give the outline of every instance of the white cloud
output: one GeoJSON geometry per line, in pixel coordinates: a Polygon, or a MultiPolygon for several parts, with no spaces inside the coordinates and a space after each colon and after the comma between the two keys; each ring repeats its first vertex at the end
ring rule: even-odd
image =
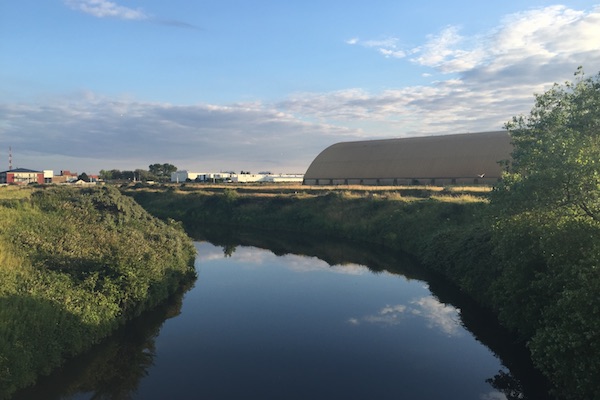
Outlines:
{"type": "MultiPolygon", "coordinates": [[[[355,88],[323,93],[296,93],[273,104],[231,104],[227,106],[204,104],[181,106],[124,99],[100,98],[94,95],[52,100],[44,103],[0,104],[0,135],[12,138],[15,157],[24,161],[19,165],[34,168],[81,168],[80,163],[90,172],[102,168],[143,168],[151,162],[171,162],[185,169],[229,169],[272,170],[276,172],[303,172],[318,153],[336,141],[499,130],[512,116],[528,112],[533,103],[533,94],[546,90],[552,83],[570,80],[578,65],[583,65],[589,74],[600,64],[600,7],[585,12],[561,6],[554,6],[508,15],[494,29],[467,36],[457,27],[449,26],[430,36],[420,46],[402,47],[400,39],[391,36],[376,40],[350,39],[345,43],[370,49],[388,57],[397,57],[427,68],[422,77],[427,80],[434,69],[437,81],[419,85],[388,88],[377,92],[355,88]],[[75,167],[61,165],[65,160],[75,167]],[[19,149],[28,149],[28,153],[18,153],[19,149]]],[[[83,11],[85,6],[97,16],[146,17],[141,11],[134,11],[104,0],[70,1],[66,4],[83,11]]]]}
{"type": "Polygon", "coordinates": [[[275,172],[304,172],[312,160],[324,147],[341,140],[349,140],[357,137],[356,131],[321,123],[306,122],[280,110],[259,104],[235,104],[227,106],[204,104],[184,106],[100,97],[88,93],[45,103],[0,104],[0,136],[11,137],[16,161],[20,160],[20,166],[30,165],[30,168],[73,169],[60,164],[61,159],[77,160],[90,172],[90,164],[100,169],[116,169],[145,168],[152,162],[170,162],[183,169],[218,170],[271,170],[275,172]],[[51,165],[37,165],[42,159],[51,165]],[[54,160],[42,156],[52,154],[54,160]]]}
{"type": "Polygon", "coordinates": [[[459,27],[451,26],[444,29],[437,35],[430,35],[427,43],[423,46],[414,52],[418,55],[412,60],[422,65],[441,69],[444,73],[464,70],[469,68],[469,66],[475,65],[478,60],[474,57],[472,52],[460,49],[460,45],[466,40],[459,33],[459,27]]]}
{"type": "Polygon", "coordinates": [[[110,17],[128,20],[141,20],[149,18],[142,10],[137,9],[137,10],[122,6],[121,6],[114,2],[106,0],[64,0],[65,4],[71,8],[94,16],[100,18],[110,17]]]}
{"type": "MultiPolygon", "coordinates": [[[[428,37],[425,43],[416,47],[401,48],[399,39],[391,37],[381,40],[367,40],[351,39],[353,44],[374,49],[386,56],[391,56],[393,52],[410,54],[413,63],[437,70],[438,81],[421,86],[394,87],[378,92],[371,92],[357,88],[327,93],[307,93],[295,94],[279,104],[281,108],[295,114],[325,122],[360,128],[366,137],[407,136],[500,130],[512,116],[528,112],[533,104],[533,94],[543,92],[555,82],[569,81],[577,67],[596,68],[600,63],[600,7],[584,12],[561,6],[551,6],[506,16],[494,29],[469,36],[463,35],[459,27],[449,26],[428,37]]],[[[432,74],[428,71],[421,75],[426,78],[432,74]]]]}
{"type": "MultiPolygon", "coordinates": [[[[532,71],[537,71],[536,66],[558,65],[563,66],[583,63],[587,60],[596,61],[600,46],[600,9],[596,8],[588,12],[575,10],[562,6],[553,6],[512,14],[504,17],[498,27],[488,32],[468,37],[460,36],[458,27],[448,27],[439,34],[429,38],[428,42],[422,47],[413,61],[419,64],[436,68],[442,73],[464,73],[485,68],[494,71],[498,71],[515,66],[530,67],[532,71]]],[[[537,78],[544,79],[544,75],[537,78]]]]}
{"type": "Polygon", "coordinates": [[[407,50],[399,49],[398,45],[399,39],[394,37],[390,37],[382,39],[376,40],[369,40],[363,41],[355,37],[350,39],[346,41],[347,44],[352,45],[359,45],[368,48],[374,48],[381,54],[387,58],[404,58],[407,54],[407,50]]]}
{"type": "Polygon", "coordinates": [[[491,69],[498,70],[516,65],[547,64],[557,63],[564,65],[581,64],[588,59],[599,60],[592,53],[600,52],[600,8],[595,8],[589,11],[574,10],[562,5],[557,5],[508,15],[493,29],[470,36],[460,35],[461,28],[457,26],[447,26],[438,33],[429,35],[424,44],[407,48],[400,48],[398,38],[389,38],[382,40],[364,40],[353,39],[351,44],[360,44],[365,47],[377,49],[385,57],[393,53],[405,56],[412,53],[411,61],[417,64],[435,68],[444,73],[462,73],[487,67],[491,69]]]}

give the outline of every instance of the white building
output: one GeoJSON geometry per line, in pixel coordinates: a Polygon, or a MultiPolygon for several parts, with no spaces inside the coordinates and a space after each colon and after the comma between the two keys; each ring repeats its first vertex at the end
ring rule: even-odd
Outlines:
{"type": "Polygon", "coordinates": [[[44,178],[44,183],[52,183],[53,179],[53,170],[43,170],[44,178]]]}
{"type": "Polygon", "coordinates": [[[303,174],[234,174],[231,178],[233,182],[243,183],[258,182],[280,183],[287,182],[295,182],[302,183],[303,179],[303,174]]]}
{"type": "Polygon", "coordinates": [[[175,183],[194,182],[229,182],[242,183],[265,182],[275,183],[292,182],[302,183],[304,175],[302,174],[236,174],[229,172],[210,173],[206,172],[191,172],[184,170],[180,171],[177,171],[171,174],[171,182],[175,183]]]}
{"type": "Polygon", "coordinates": [[[200,182],[230,181],[232,181],[232,176],[236,175],[229,172],[210,173],[206,172],[192,172],[184,170],[180,170],[182,171],[177,171],[171,174],[171,182],[178,183],[182,183],[191,181],[200,182]]]}

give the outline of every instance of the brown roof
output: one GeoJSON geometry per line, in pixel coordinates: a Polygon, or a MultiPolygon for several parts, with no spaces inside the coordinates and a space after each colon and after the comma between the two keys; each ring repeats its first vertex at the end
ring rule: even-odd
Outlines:
{"type": "Polygon", "coordinates": [[[497,162],[509,159],[512,147],[508,133],[504,131],[478,133],[394,139],[347,142],[337,143],[323,150],[310,165],[305,175],[305,179],[359,179],[382,178],[467,178],[485,174],[486,178],[499,178],[503,169],[497,162]]]}

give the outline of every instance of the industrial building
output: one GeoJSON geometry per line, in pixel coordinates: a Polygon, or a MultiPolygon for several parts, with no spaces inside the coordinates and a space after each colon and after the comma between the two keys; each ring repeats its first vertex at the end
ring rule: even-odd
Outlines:
{"type": "Polygon", "coordinates": [[[236,174],[232,172],[221,172],[217,173],[199,172],[192,172],[183,170],[174,172],[171,175],[171,182],[177,183],[184,182],[221,182],[244,183],[266,182],[271,183],[290,183],[294,182],[301,183],[303,180],[303,174],[282,174],[262,173],[256,174],[246,173],[236,174]]]}
{"type": "Polygon", "coordinates": [[[52,175],[51,177],[52,171],[38,171],[24,168],[18,168],[0,172],[0,184],[14,184],[21,185],[25,184],[34,183],[42,184],[46,182],[48,177],[48,172],[50,173],[49,178],[51,182],[52,175]]]}
{"type": "Polygon", "coordinates": [[[180,170],[172,173],[170,178],[171,182],[178,183],[188,182],[192,181],[199,182],[218,182],[231,181],[231,178],[234,174],[230,172],[221,172],[217,173],[201,172],[192,172],[185,170],[180,170]]]}
{"type": "Polygon", "coordinates": [[[323,150],[312,162],[305,174],[303,183],[307,185],[383,185],[428,184],[432,185],[496,183],[499,179],[505,167],[499,162],[509,160],[513,148],[509,134],[505,131],[489,132],[363,141],[337,143],[323,150]]]}

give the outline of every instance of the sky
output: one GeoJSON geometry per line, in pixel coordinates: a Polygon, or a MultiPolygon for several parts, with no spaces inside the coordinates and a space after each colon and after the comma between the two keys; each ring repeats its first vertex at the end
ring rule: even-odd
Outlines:
{"type": "Polygon", "coordinates": [[[594,1],[505,0],[497,2],[463,0],[407,2],[395,0],[250,0],[5,0],[0,2],[0,170],[9,169],[9,147],[12,151],[12,168],[46,169],[96,173],[102,169],[147,169],[151,163],[172,163],[180,169],[196,172],[240,171],[284,173],[304,173],[314,158],[327,147],[337,142],[501,130],[513,116],[530,113],[535,93],[542,93],[556,83],[569,82],[580,65],[588,76],[600,73],[600,5],[594,1]]]}

